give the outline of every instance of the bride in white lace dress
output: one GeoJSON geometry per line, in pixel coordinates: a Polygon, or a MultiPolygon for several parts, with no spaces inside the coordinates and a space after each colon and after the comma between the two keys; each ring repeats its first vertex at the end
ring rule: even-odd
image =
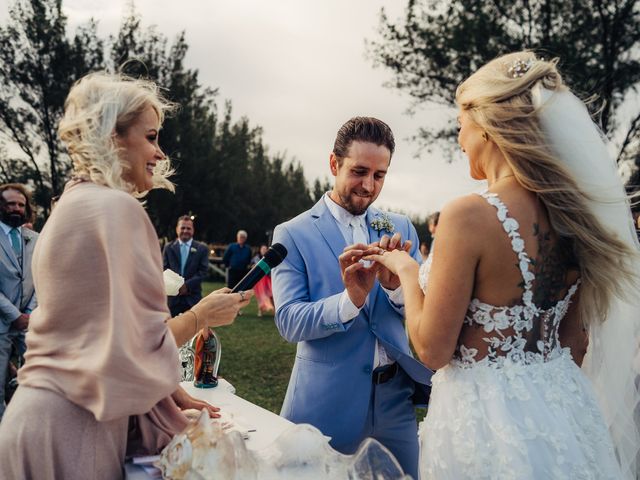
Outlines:
{"type": "Polygon", "coordinates": [[[401,249],[368,256],[398,275],[404,291],[408,331],[419,358],[436,372],[427,416],[421,427],[421,479],[604,479],[635,478],[639,438],[633,414],[639,402],[633,361],[638,351],[638,290],[633,286],[638,269],[638,249],[627,224],[629,212],[620,181],[603,144],[582,103],[565,88],[554,63],[536,59],[529,51],[497,58],[464,82],[457,91],[460,129],[458,140],[469,161],[472,178],[488,180],[488,191],[456,199],[442,210],[434,252],[421,268],[401,249]]]}

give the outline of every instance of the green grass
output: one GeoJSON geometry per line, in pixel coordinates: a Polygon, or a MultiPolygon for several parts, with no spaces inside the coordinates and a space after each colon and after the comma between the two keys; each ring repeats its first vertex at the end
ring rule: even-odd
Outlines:
{"type": "MultiPolygon", "coordinates": [[[[222,353],[219,374],[230,382],[236,389],[236,394],[249,401],[275,413],[279,414],[285,394],[295,357],[296,346],[285,341],[280,335],[274,323],[273,316],[257,317],[257,302],[253,298],[249,305],[231,326],[216,328],[222,347],[222,353]]],[[[222,283],[203,282],[203,295],[224,286],[222,283]]],[[[418,421],[422,421],[427,409],[415,409],[418,421]]]]}
{"type": "MultiPolygon", "coordinates": [[[[272,412],[279,414],[285,394],[295,357],[296,346],[285,341],[280,335],[274,323],[273,316],[269,315],[261,317],[257,316],[257,303],[253,298],[249,305],[231,326],[216,328],[222,347],[222,353],[219,374],[235,386],[237,395],[272,412]]],[[[203,295],[224,286],[222,283],[203,282],[203,295]]]]}

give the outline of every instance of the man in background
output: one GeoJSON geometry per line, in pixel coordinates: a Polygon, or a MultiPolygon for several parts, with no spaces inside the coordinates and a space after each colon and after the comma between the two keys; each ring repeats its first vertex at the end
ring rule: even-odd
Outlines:
{"type": "Polygon", "coordinates": [[[24,337],[29,324],[30,314],[36,306],[36,299],[31,269],[32,257],[38,234],[22,225],[33,221],[33,212],[28,191],[22,184],[0,184],[0,420],[5,410],[5,388],[8,378],[9,365],[12,353],[21,359],[26,349],[24,337]]]}
{"type": "Polygon", "coordinates": [[[251,249],[246,242],[248,236],[246,231],[240,229],[237,233],[237,242],[229,245],[224,254],[223,259],[223,263],[227,268],[227,286],[232,289],[246,274],[252,258],[251,249]]]}
{"type": "Polygon", "coordinates": [[[163,261],[164,269],[169,269],[185,278],[185,282],[180,289],[177,296],[168,297],[168,303],[172,316],[176,316],[186,311],[202,299],[202,281],[208,276],[209,258],[209,250],[207,246],[192,239],[195,232],[193,221],[190,216],[184,215],[179,218],[176,227],[177,239],[165,246],[163,253],[163,261]]]}

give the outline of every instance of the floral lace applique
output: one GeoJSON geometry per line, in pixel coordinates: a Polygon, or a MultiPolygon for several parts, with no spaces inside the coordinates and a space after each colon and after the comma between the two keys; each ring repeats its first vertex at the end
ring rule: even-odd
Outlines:
{"type": "MultiPolygon", "coordinates": [[[[463,329],[482,329],[482,336],[478,339],[484,343],[484,348],[477,344],[471,345],[459,344],[454,355],[453,363],[462,366],[469,366],[479,363],[488,363],[498,367],[503,366],[505,361],[528,364],[548,361],[559,356],[562,350],[558,335],[560,322],[566,313],[581,280],[577,280],[570,288],[564,298],[548,309],[542,309],[534,304],[532,287],[536,276],[529,268],[531,261],[525,250],[525,241],[520,237],[518,221],[510,216],[507,208],[495,193],[482,192],[481,196],[486,199],[488,203],[496,208],[498,218],[511,241],[511,246],[518,259],[518,264],[523,280],[524,289],[520,303],[512,306],[497,306],[485,303],[476,298],[472,299],[465,316],[463,329]]],[[[432,254],[419,269],[419,282],[422,289],[426,291],[432,254]]]]}

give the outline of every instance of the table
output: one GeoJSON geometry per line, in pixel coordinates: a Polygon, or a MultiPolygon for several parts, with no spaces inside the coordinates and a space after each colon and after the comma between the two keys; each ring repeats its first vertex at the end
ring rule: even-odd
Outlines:
{"type": "MultiPolygon", "coordinates": [[[[206,401],[215,406],[220,407],[222,412],[227,412],[240,419],[255,431],[249,432],[249,437],[245,442],[248,449],[259,450],[269,445],[284,431],[295,424],[236,395],[234,387],[224,379],[219,379],[218,387],[207,389],[195,388],[192,382],[182,382],[181,386],[192,396],[206,401]]],[[[151,478],[141,467],[127,463],[125,467],[125,480],[147,480],[151,478]]]]}

